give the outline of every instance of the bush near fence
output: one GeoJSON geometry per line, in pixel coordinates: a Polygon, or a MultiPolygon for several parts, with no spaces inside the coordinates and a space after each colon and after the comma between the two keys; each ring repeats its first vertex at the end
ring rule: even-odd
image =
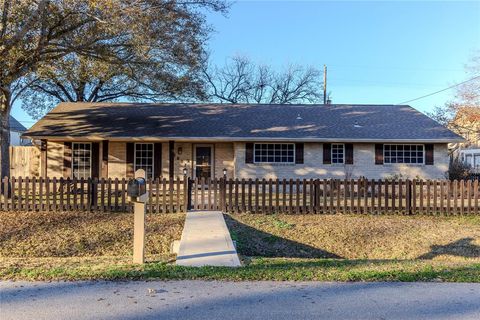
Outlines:
{"type": "MultiPolygon", "coordinates": [[[[362,214],[418,214],[441,215],[480,214],[479,202],[480,196],[479,181],[465,180],[458,181],[438,180],[390,180],[286,179],[247,179],[190,179],[178,178],[170,179],[163,178],[147,181],[149,196],[147,211],[151,213],[167,213],[184,212],[189,209],[198,210],[220,210],[233,213],[247,212],[254,213],[329,214],[341,213],[362,214]]],[[[126,195],[127,179],[105,179],[23,178],[19,177],[2,179],[2,195],[0,205],[0,210],[51,211],[96,211],[107,212],[118,211],[129,212],[133,209],[126,195]]]]}

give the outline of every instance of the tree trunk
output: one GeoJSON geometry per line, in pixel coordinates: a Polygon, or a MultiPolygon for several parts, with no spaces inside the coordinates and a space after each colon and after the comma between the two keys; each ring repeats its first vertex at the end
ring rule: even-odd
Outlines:
{"type": "Polygon", "coordinates": [[[1,147],[0,149],[1,177],[10,177],[10,158],[9,154],[10,138],[10,124],[9,117],[11,108],[10,103],[10,92],[7,90],[2,90],[2,93],[0,93],[0,126],[1,124],[0,133],[0,141],[1,147]]]}

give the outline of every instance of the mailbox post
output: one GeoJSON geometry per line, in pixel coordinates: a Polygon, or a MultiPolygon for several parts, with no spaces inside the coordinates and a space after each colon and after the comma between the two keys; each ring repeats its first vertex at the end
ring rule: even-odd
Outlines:
{"type": "Polygon", "coordinates": [[[135,172],[135,179],[129,180],[127,187],[127,194],[132,202],[134,203],[134,225],[133,262],[136,263],[143,264],[145,260],[145,227],[146,207],[146,203],[148,199],[148,193],[146,189],[145,170],[140,169],[135,172]]]}

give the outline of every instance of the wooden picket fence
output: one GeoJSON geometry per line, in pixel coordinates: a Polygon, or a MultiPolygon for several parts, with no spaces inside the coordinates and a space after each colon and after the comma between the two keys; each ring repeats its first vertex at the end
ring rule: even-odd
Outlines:
{"type": "MultiPolygon", "coordinates": [[[[129,201],[126,191],[128,180],[124,179],[97,179],[31,178],[2,178],[2,195],[0,199],[0,210],[47,211],[89,211],[112,212],[133,212],[133,206],[129,201]]],[[[150,193],[146,212],[153,213],[173,213],[186,211],[185,202],[185,189],[184,181],[179,179],[173,180],[158,179],[147,181],[147,189],[150,193]]]]}
{"type": "MultiPolygon", "coordinates": [[[[479,181],[417,180],[385,180],[291,179],[272,180],[260,179],[192,179],[177,178],[148,180],[147,187],[149,198],[147,209],[149,213],[167,213],[184,212],[188,210],[218,210],[234,213],[246,212],[251,213],[329,214],[342,213],[365,214],[408,214],[453,215],[480,214],[480,194],[479,181]]],[[[4,178],[2,182],[4,193],[0,199],[0,210],[100,211],[104,212],[119,211],[130,212],[132,207],[126,194],[127,179],[122,179],[4,178]],[[10,190],[10,197],[5,196],[5,190],[10,190]]]]}
{"type": "Polygon", "coordinates": [[[207,179],[207,180],[192,180],[191,207],[197,210],[221,210],[233,213],[249,212],[253,213],[328,214],[343,213],[366,214],[426,214],[435,215],[480,214],[479,204],[480,198],[479,181],[415,180],[372,180],[360,179],[356,180],[320,179],[258,180],[239,180],[207,179]]]}

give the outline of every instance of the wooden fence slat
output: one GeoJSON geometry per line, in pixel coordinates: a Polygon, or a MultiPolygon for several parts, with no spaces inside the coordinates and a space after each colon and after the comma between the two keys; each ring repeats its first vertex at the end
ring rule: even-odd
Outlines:
{"type": "Polygon", "coordinates": [[[157,177],[154,179],[154,183],[155,187],[154,186],[155,194],[154,192],[155,199],[154,201],[155,213],[159,213],[161,212],[161,208],[160,193],[161,193],[160,186],[160,179],[161,178],[157,177]]]}
{"type": "MultiPolygon", "coordinates": [[[[174,211],[176,213],[182,212],[181,205],[181,192],[180,194],[181,186],[181,182],[179,177],[177,177],[176,180],[176,205],[174,211]]],[[[215,209],[216,211],[216,208],[212,208],[215,209]]]]}
{"type": "Polygon", "coordinates": [[[261,205],[260,212],[264,213],[265,212],[266,202],[266,180],[263,178],[260,185],[261,187],[261,205]]]}
{"type": "Polygon", "coordinates": [[[318,213],[318,205],[317,192],[318,188],[317,184],[318,180],[316,179],[310,179],[310,193],[311,209],[310,213],[314,214],[318,213]]]}
{"type": "Polygon", "coordinates": [[[301,183],[302,189],[302,212],[304,215],[307,211],[307,180],[305,179],[303,179],[301,183]]]}
{"type": "Polygon", "coordinates": [[[474,207],[474,212],[475,214],[479,214],[480,213],[479,208],[480,195],[479,184],[479,180],[475,180],[474,183],[474,207]]]}
{"type": "Polygon", "coordinates": [[[377,197],[377,214],[381,214],[382,212],[382,187],[383,183],[381,179],[379,179],[377,183],[378,190],[377,197]]]}
{"type": "Polygon", "coordinates": [[[34,177],[31,179],[32,187],[32,193],[31,191],[32,197],[32,202],[31,200],[32,207],[32,211],[36,211],[37,209],[37,201],[38,201],[36,189],[37,179],[38,178],[34,177]]]}
{"type": "Polygon", "coordinates": [[[278,179],[276,179],[275,184],[275,208],[274,213],[277,213],[281,211],[280,208],[280,180],[278,179]]]}
{"type": "MultiPolygon", "coordinates": [[[[167,184],[166,178],[162,178],[162,213],[167,213],[167,197],[166,182],[167,184]]],[[[198,203],[197,204],[198,206],[198,203]]]]}
{"type": "Polygon", "coordinates": [[[174,213],[174,177],[170,177],[169,182],[169,211],[170,213],[174,213]]]}
{"type": "Polygon", "coordinates": [[[59,205],[59,209],[60,211],[64,211],[65,210],[64,203],[64,190],[65,180],[62,178],[60,178],[59,181],[59,187],[60,191],[59,198],[60,198],[59,205]]]}
{"type": "Polygon", "coordinates": [[[367,214],[368,212],[368,195],[369,185],[369,181],[368,179],[364,179],[363,182],[363,202],[364,200],[363,207],[363,214],[367,214]]]}
{"type": "Polygon", "coordinates": [[[231,177],[229,180],[228,178],[228,210],[229,212],[233,212],[234,207],[233,198],[233,193],[234,181],[231,177]]]}
{"type": "Polygon", "coordinates": [[[268,181],[268,206],[267,213],[274,213],[273,200],[273,183],[271,177],[268,181]]]}
{"type": "Polygon", "coordinates": [[[369,183],[370,186],[369,187],[370,192],[369,193],[369,203],[370,201],[369,209],[369,213],[371,214],[375,214],[376,212],[377,206],[377,202],[376,204],[378,197],[377,195],[378,191],[377,180],[375,179],[371,179],[369,183]]]}
{"type": "MultiPolygon", "coordinates": [[[[213,180],[213,194],[214,210],[219,210],[218,201],[218,194],[217,196],[218,188],[218,181],[216,177],[213,180]]],[[[242,205],[244,204],[244,200],[245,200],[243,192],[245,191],[243,189],[242,194],[242,205]]],[[[242,207],[242,209],[245,213],[245,207],[242,207]]],[[[243,184],[242,186],[244,189],[244,182],[243,184]]],[[[242,179],[243,183],[244,181],[244,179],[242,179]]]]}
{"type": "Polygon", "coordinates": [[[155,204],[153,200],[154,198],[154,191],[156,192],[155,188],[154,190],[155,185],[154,182],[155,181],[152,177],[151,179],[147,179],[147,186],[148,196],[147,209],[147,213],[153,213],[155,210],[155,204]]]}
{"type": "Polygon", "coordinates": [[[444,188],[445,184],[444,181],[440,181],[440,191],[439,208],[439,214],[443,215],[445,214],[444,201],[445,194],[444,193],[444,188]]]}
{"type": "Polygon", "coordinates": [[[301,180],[297,179],[295,181],[295,211],[298,215],[300,212],[300,181],[301,180]]]}
{"type": "MultiPolygon", "coordinates": [[[[4,177],[3,180],[3,196],[4,210],[8,210],[9,208],[8,194],[9,186],[10,179],[8,177],[4,177]]],[[[11,190],[12,194],[12,199],[13,197],[13,190],[11,190]]]]}
{"type": "Polygon", "coordinates": [[[122,178],[121,183],[121,203],[122,211],[127,212],[128,210],[126,200],[126,186],[127,182],[125,178],[122,178]]]}
{"type": "Polygon", "coordinates": [[[31,179],[28,177],[26,177],[25,180],[25,209],[26,211],[30,211],[31,209],[31,198],[30,185],[31,179]]]}
{"type": "Polygon", "coordinates": [[[240,212],[239,197],[239,181],[237,177],[234,182],[234,190],[235,200],[234,211],[235,213],[239,213],[240,212]]]}
{"type": "Polygon", "coordinates": [[[255,207],[254,209],[255,213],[259,213],[259,178],[255,179],[254,200],[255,198],[255,207]]]}
{"type": "Polygon", "coordinates": [[[23,183],[23,179],[24,178],[20,177],[17,179],[18,185],[18,189],[17,194],[18,192],[17,203],[17,208],[18,210],[22,210],[24,209],[23,206],[23,192],[24,188],[23,183]]]}

